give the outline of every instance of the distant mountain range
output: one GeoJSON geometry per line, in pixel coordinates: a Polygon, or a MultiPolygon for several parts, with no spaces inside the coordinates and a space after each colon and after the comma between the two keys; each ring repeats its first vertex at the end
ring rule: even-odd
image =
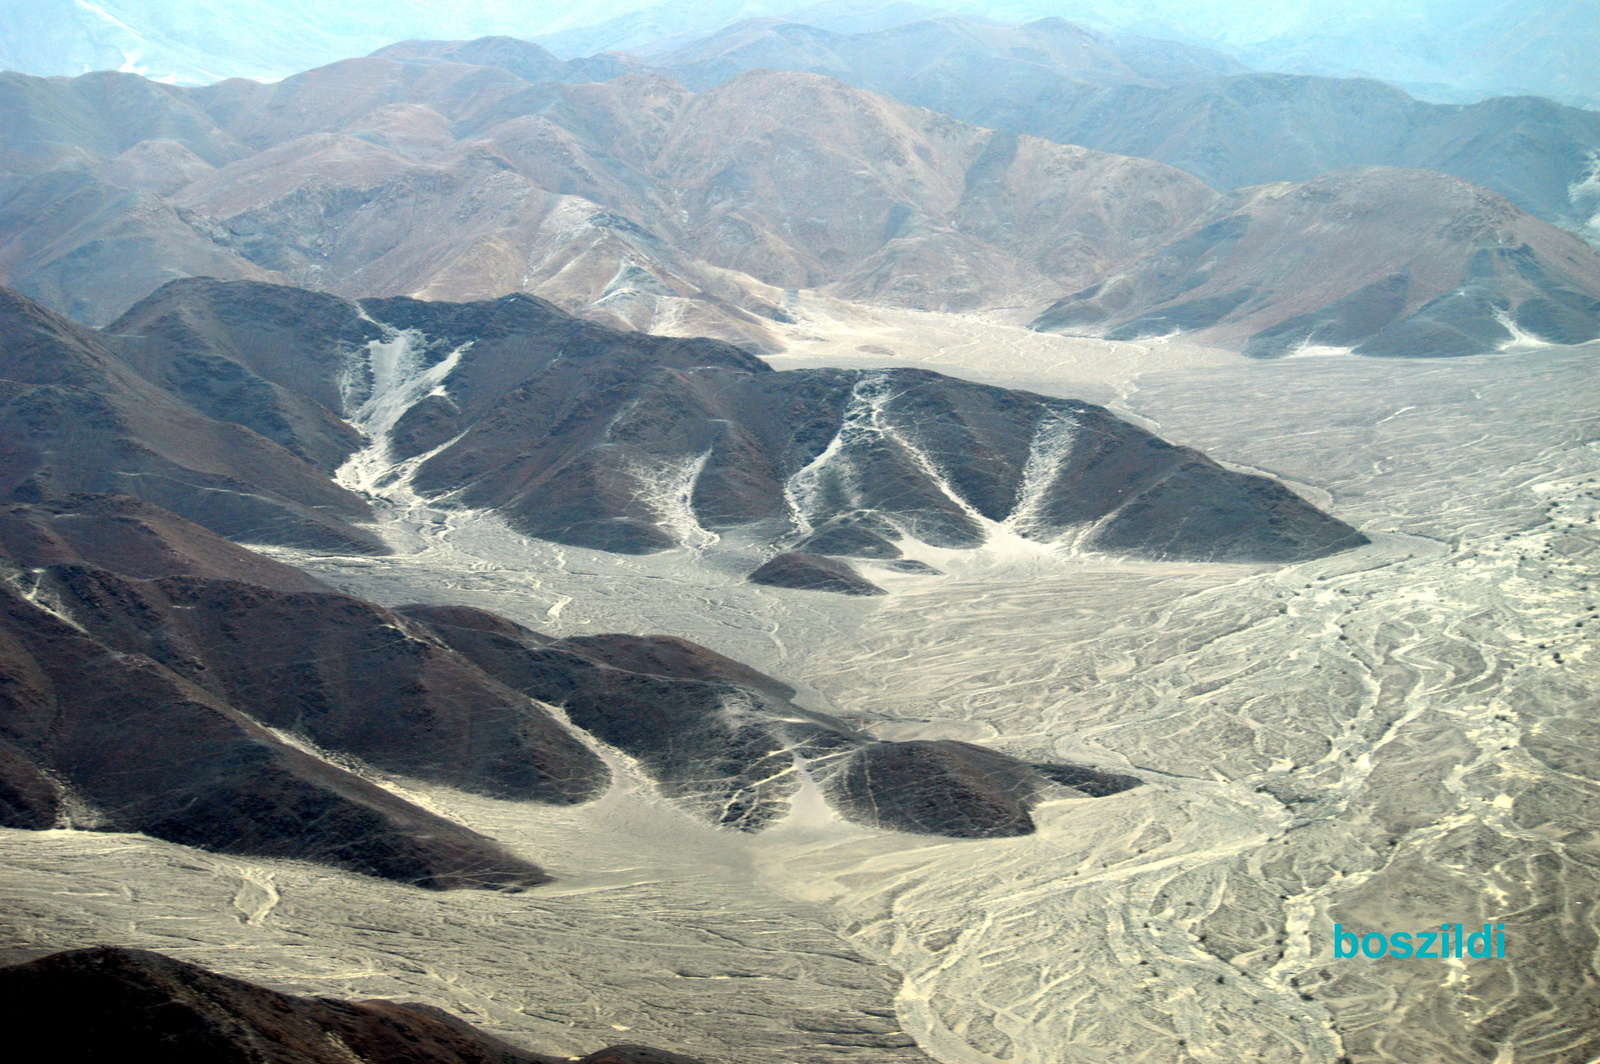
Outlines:
{"type": "Polygon", "coordinates": [[[751,69],[769,68],[821,74],[977,125],[1169,163],[1222,191],[1275,181],[1303,181],[1337,170],[1377,165],[1435,170],[1487,186],[1547,221],[1579,230],[1589,225],[1600,201],[1585,185],[1600,168],[1600,113],[1531,98],[1496,98],[1465,106],[1423,103],[1392,86],[1374,80],[1250,72],[1224,55],[1198,48],[1104,35],[1058,19],[1044,19],[1021,26],[989,26],[946,17],[871,33],[843,34],[776,20],[744,22],[650,60],[691,87],[704,90],[751,69]]]}
{"type": "Polygon", "coordinates": [[[170,277],[200,275],[294,283],[351,297],[400,295],[472,300],[531,291],[600,323],[661,333],[713,336],[767,351],[781,346],[776,327],[803,313],[801,291],[931,310],[1033,309],[1040,327],[1124,337],[1188,330],[1201,340],[1284,354],[1296,332],[1371,353],[1456,354],[1493,349],[1519,334],[1557,343],[1593,339],[1600,259],[1580,242],[1441,170],[1453,167],[1576,229],[1595,200],[1584,181],[1596,115],[1522,100],[1440,109],[1370,84],[1206,73],[1216,57],[1175,51],[1134,71],[1134,58],[1065,24],[1039,31],[1041,59],[1016,60],[1017,38],[930,22],[901,42],[907,56],[927,46],[931,66],[877,69],[862,41],[764,24],[681,52],[696,70],[729,73],[751,57],[803,60],[820,40],[829,45],[823,66],[949,97],[943,104],[1059,123],[1075,113],[1040,101],[1075,92],[1088,136],[1211,170],[1218,185],[1396,160],[1440,171],[1342,169],[1303,181],[1220,194],[1184,171],[1157,162],[981,128],[810,73],[749,70],[700,93],[618,58],[564,62],[526,41],[412,42],[266,85],[242,81],[183,90],[116,73],[59,81],[0,75],[0,100],[12,134],[0,149],[0,281],[88,324],[105,325],[170,277]],[[1067,68],[1143,84],[1070,89],[1067,68]],[[1445,313],[1444,331],[1400,326],[1445,313]],[[1145,94],[1129,115],[1107,101],[1145,94]],[[1455,292],[1478,310],[1439,309],[1455,292]],[[1341,325],[1300,328],[1331,313],[1341,325]]]}
{"type": "Polygon", "coordinates": [[[502,68],[371,57],[337,64],[269,86],[236,81],[202,90],[175,90],[122,75],[95,75],[62,84],[10,76],[1,85],[18,131],[0,163],[15,174],[0,191],[0,260],[10,284],[92,324],[105,324],[162,280],[184,272],[296,282],[353,296],[398,295],[470,299],[530,290],[610,324],[773,344],[764,323],[785,319],[785,290],[824,287],[837,294],[939,309],[1048,301],[1153,247],[1215,199],[1204,184],[1159,164],[995,134],[813,76],[752,73],[698,96],[659,76],[631,76],[596,84],[528,83],[502,68]]]}
{"type": "Polygon", "coordinates": [[[1486,353],[1521,338],[1560,344],[1584,343],[1600,334],[1600,255],[1578,238],[1546,226],[1484,189],[1426,171],[1374,168],[1330,175],[1306,183],[1256,186],[1226,196],[1159,252],[1144,257],[1130,269],[1059,301],[1035,320],[1035,327],[1129,339],[1185,332],[1234,345],[1255,357],[1277,357],[1309,347],[1348,348],[1366,355],[1432,357],[1486,353]]]}
{"type": "Polygon", "coordinates": [[[44,76],[119,69],[192,85],[237,76],[271,79],[407,38],[468,38],[500,34],[539,40],[566,58],[617,50],[653,57],[717,33],[742,19],[779,17],[838,33],[875,32],[938,16],[1025,24],[1049,15],[1071,19],[1155,50],[1182,47],[1221,51],[1258,70],[1381,78],[1447,102],[1467,102],[1493,95],[1539,95],[1581,106],[1600,104],[1586,58],[1600,49],[1592,7],[1586,0],[1491,1],[1413,0],[1403,5],[1347,0],[1316,5],[1240,5],[1211,0],[1010,0],[1006,3],[954,0],[930,5],[902,0],[809,1],[717,0],[693,6],[559,0],[534,6],[495,0],[464,6],[358,1],[340,8],[337,16],[306,0],[239,0],[222,6],[191,0],[101,0],[94,4],[41,0],[0,12],[0,67],[44,76]]]}

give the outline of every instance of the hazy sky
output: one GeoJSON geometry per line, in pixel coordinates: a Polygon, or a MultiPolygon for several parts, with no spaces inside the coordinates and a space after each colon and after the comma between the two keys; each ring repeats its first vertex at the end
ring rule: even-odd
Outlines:
{"type": "Polygon", "coordinates": [[[1445,100],[1524,91],[1586,102],[1596,94],[1593,57],[1600,53],[1600,4],[1593,0],[1079,0],[951,0],[933,4],[877,0],[716,0],[652,5],[633,0],[346,0],[331,5],[322,0],[0,0],[0,67],[36,74],[75,74],[108,67],[191,84],[235,76],[275,78],[407,38],[459,39],[497,33],[537,39],[566,57],[612,48],[637,51],[662,38],[703,36],[742,18],[781,15],[845,33],[879,29],[943,10],[1013,22],[1054,15],[1122,31],[1222,48],[1254,68],[1345,76],[1377,76],[1445,100]]]}

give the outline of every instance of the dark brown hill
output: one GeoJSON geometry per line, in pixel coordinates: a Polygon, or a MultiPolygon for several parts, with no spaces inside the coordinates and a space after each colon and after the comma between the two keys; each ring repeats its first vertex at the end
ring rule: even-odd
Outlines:
{"type": "MultiPolygon", "coordinates": [[[[23,1040],[69,1042],[71,1059],[158,1059],[174,1064],[530,1064],[564,1064],[566,1059],[521,1050],[435,1007],[378,1000],[357,1002],[289,996],[152,952],[103,946],[60,953],[0,969],[0,1019],[23,1040]]],[[[590,1053],[578,1064],[701,1064],[691,1058],[637,1046],[622,1046],[590,1053]]]]}
{"type": "Polygon", "coordinates": [[[749,526],[780,549],[894,559],[906,537],[943,547],[974,547],[1001,533],[1050,541],[1071,536],[1088,548],[1174,559],[1282,561],[1336,551],[1363,542],[1359,534],[1266,479],[1229,472],[1195,451],[1171,446],[1089,404],[985,387],[922,371],[771,370],[763,361],[724,343],[617,332],[566,315],[526,295],[465,304],[396,299],[353,301],[274,286],[193,280],[170,285],[118,321],[114,338],[83,333],[80,342],[120,345],[124,378],[135,365],[177,399],[244,424],[330,471],[353,447],[347,418],[376,408],[373,491],[386,476],[403,476],[422,495],[496,511],[524,532],[556,541],[627,553],[713,543],[719,531],[749,526]]]}
{"type": "Polygon", "coordinates": [[[601,761],[538,707],[487,679],[481,672],[373,603],[329,591],[282,592],[237,581],[174,577],[138,581],[86,566],[54,565],[34,574],[30,593],[104,645],[123,653],[142,655],[260,723],[307,738],[320,747],[356,756],[381,769],[500,798],[570,803],[596,797],[609,779],[601,761]]]}
{"type": "Polygon", "coordinates": [[[242,425],[270,439],[325,474],[330,474],[361,445],[361,435],[344,418],[343,378],[353,350],[386,335],[378,325],[362,318],[360,309],[349,302],[286,286],[259,284],[218,285],[205,279],[174,282],[135,306],[105,330],[117,339],[119,356],[146,378],[173,396],[213,418],[242,425]]]}
{"type": "Polygon", "coordinates": [[[897,557],[894,542],[908,537],[942,547],[977,547],[1003,527],[1045,541],[1080,534],[1088,547],[1156,557],[1223,560],[1285,560],[1342,550],[1365,540],[1271,481],[1229,472],[1192,450],[1173,447],[1092,405],[978,386],[923,371],[798,370],[772,374],[717,366],[686,369],[634,366],[623,380],[606,363],[591,370],[575,363],[532,374],[475,420],[457,422],[461,435],[420,465],[412,483],[426,494],[450,494],[467,506],[495,508],[522,530],[556,541],[633,553],[661,549],[750,524],[782,543],[849,524],[860,542],[827,541],[835,554],[897,557]]]}
{"type": "Polygon", "coordinates": [[[369,516],[367,504],[274,442],[237,423],[210,418],[158,388],[120,357],[118,340],[77,325],[14,293],[0,288],[0,493],[26,501],[84,492],[135,495],[237,540],[371,552],[386,550],[372,536],[345,523],[369,516]]]}
{"type": "Polygon", "coordinates": [[[290,745],[236,709],[145,656],[116,651],[8,585],[0,585],[0,671],[6,691],[0,721],[0,814],[8,827],[41,829],[67,823],[90,829],[143,832],[169,841],[227,852],[319,861],[352,871],[430,887],[528,887],[548,880],[534,865],[506,853],[488,839],[397,798],[389,792],[290,745]]]}
{"type": "Polygon", "coordinates": [[[404,775],[503,798],[568,804],[596,797],[610,782],[606,766],[541,707],[508,689],[402,616],[344,594],[136,499],[78,495],[50,507],[12,504],[0,513],[0,778],[0,818],[10,827],[45,828],[67,822],[81,828],[133,831],[218,851],[306,859],[426,886],[526,886],[545,881],[541,872],[472,831],[419,808],[313,752],[326,750],[404,775]]]}
{"type": "Polygon", "coordinates": [[[800,770],[810,774],[843,817],[884,829],[959,837],[1002,837],[1033,832],[1030,808],[1048,796],[1106,796],[1140,785],[1139,779],[1080,766],[1030,764],[1012,756],[958,742],[882,743],[837,718],[795,706],[779,683],[693,645],[656,637],[610,636],[552,640],[490,614],[456,607],[412,606],[400,610],[508,686],[545,701],[562,705],[569,720],[603,741],[637,758],[669,798],[718,825],[756,831],[786,816],[800,785],[800,770]]]}
{"type": "Polygon", "coordinates": [[[0,508],[0,553],[22,566],[35,570],[54,565],[88,565],[144,580],[175,576],[233,580],[287,592],[332,592],[328,586],[300,570],[234,544],[166,510],[132,497],[79,494],[59,499],[54,508],[17,503],[0,508]]]}
{"type": "Polygon", "coordinates": [[[787,552],[774,555],[746,577],[750,582],[772,586],[803,590],[811,590],[860,596],[884,594],[883,590],[864,578],[850,565],[838,559],[804,553],[787,552]]]}
{"type": "Polygon", "coordinates": [[[1434,172],[1375,168],[1329,175],[1302,185],[1270,185],[1238,191],[1196,220],[1183,235],[1130,269],[1059,301],[1036,320],[1035,327],[1127,339],[1189,332],[1206,341],[1237,345],[1258,358],[1291,354],[1306,345],[1355,348],[1361,354],[1419,356],[1462,355],[1495,350],[1521,332],[1551,343],[1582,343],[1600,336],[1600,254],[1580,239],[1538,221],[1490,191],[1434,172]]]}
{"type": "Polygon", "coordinates": [[[0,822],[9,827],[131,831],[222,852],[307,859],[424,886],[519,887],[543,881],[538,870],[462,827],[424,811],[325,758],[352,758],[383,771],[504,799],[570,804],[598,797],[611,780],[606,764],[544,706],[560,705],[566,722],[636,758],[668,797],[713,823],[755,831],[786,815],[806,770],[846,816],[883,828],[972,838],[1031,832],[1030,806],[1054,794],[1115,794],[1139,781],[1081,766],[1033,765],[1001,753],[947,743],[882,744],[835,718],[796,706],[789,686],[681,638],[609,635],[553,640],[483,610],[419,605],[394,612],[334,591],[137,500],[79,495],[51,508],[14,504],[0,515],[0,540],[11,552],[0,573],[0,822]],[[256,584],[217,574],[252,575],[256,584]]]}

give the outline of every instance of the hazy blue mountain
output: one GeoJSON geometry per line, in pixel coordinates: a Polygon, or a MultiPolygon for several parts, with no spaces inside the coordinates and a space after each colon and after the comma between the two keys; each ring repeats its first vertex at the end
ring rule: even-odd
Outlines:
{"type": "Polygon", "coordinates": [[[1045,19],[1019,26],[981,23],[958,17],[925,19],[877,31],[847,34],[780,19],[749,20],[651,59],[690,86],[700,90],[752,69],[771,68],[829,75],[853,85],[957,116],[970,115],[1049,93],[1090,86],[1168,86],[1245,70],[1242,64],[1211,50],[1111,35],[1059,19],[1045,19]]]}
{"type": "Polygon", "coordinates": [[[1440,171],[1493,189],[1536,216],[1596,239],[1597,197],[1595,178],[1600,158],[1600,112],[1564,106],[1538,97],[1498,97],[1467,105],[1425,103],[1377,80],[1252,73],[1165,88],[1129,84],[1099,89],[1076,87],[1048,90],[1026,101],[989,100],[984,113],[956,114],[967,121],[1096,149],[1158,160],[1183,169],[1223,191],[1276,181],[1304,181],[1332,171],[1370,166],[1391,166],[1440,171]]]}
{"type": "Polygon", "coordinates": [[[874,32],[943,14],[1012,24],[1059,16],[1120,34],[1134,34],[1221,50],[1258,69],[1310,74],[1381,78],[1435,101],[1468,102],[1494,95],[1539,95],[1582,107],[1600,103],[1589,57],[1600,51],[1600,24],[1590,0],[1488,0],[1334,1],[1316,5],[1239,5],[1216,0],[953,0],[936,6],[906,2],[837,2],[798,4],[776,0],[721,0],[695,5],[648,5],[618,0],[582,4],[565,0],[531,6],[503,0],[464,5],[356,0],[332,10],[305,0],[239,0],[223,5],[193,0],[39,0],[0,9],[0,68],[41,75],[73,74],[105,69],[142,73],[156,79],[198,84],[232,76],[272,78],[411,38],[463,39],[500,34],[535,39],[564,59],[610,50],[659,55],[751,18],[781,17],[838,33],[874,32]]]}
{"type": "Polygon", "coordinates": [[[980,126],[1169,163],[1223,191],[1276,181],[1305,181],[1332,171],[1373,165],[1436,170],[1491,188],[1537,216],[1593,238],[1599,197],[1600,114],[1534,97],[1498,97],[1467,105],[1426,103],[1389,84],[1371,79],[1250,72],[1221,52],[1166,41],[1107,33],[1052,17],[1014,27],[945,16],[872,32],[845,34],[776,19],[749,20],[650,59],[690,87],[701,90],[760,67],[821,74],[980,126]]]}
{"type": "Polygon", "coordinates": [[[1328,0],[1315,4],[1241,4],[1225,0],[1003,0],[994,4],[955,1],[947,6],[964,13],[980,12],[995,20],[1022,21],[1049,15],[1079,20],[1107,28],[1224,49],[1256,69],[1323,75],[1374,77],[1394,82],[1431,99],[1464,103],[1494,95],[1535,94],[1586,107],[1600,103],[1592,59],[1600,50],[1600,22],[1592,0],[1328,0]]]}

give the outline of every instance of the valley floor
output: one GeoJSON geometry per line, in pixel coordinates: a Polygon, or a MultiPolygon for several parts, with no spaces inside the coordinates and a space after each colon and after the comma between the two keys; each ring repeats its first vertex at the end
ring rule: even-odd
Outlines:
{"type": "Polygon", "coordinates": [[[526,895],[432,894],[301,865],[210,856],[136,836],[0,831],[3,960],[104,940],[156,950],[295,992],[426,1001],[528,1045],[577,1052],[626,1039],[729,1062],[921,1059],[915,1044],[941,1062],[1391,1061],[1588,1062],[1600,1055],[1600,652],[1600,348],[1526,348],[1466,359],[1385,361],[1334,354],[1264,362],[1174,345],[1075,341],[939,314],[818,310],[774,365],[908,364],[1108,403],[1175,442],[1283,479],[1372,538],[1370,547],[1287,567],[1156,564],[1011,546],[978,552],[910,551],[946,576],[862,570],[891,594],[866,601],[748,585],[740,549],[627,558],[526,540],[483,516],[397,502],[387,521],[395,558],[287,557],[331,583],[385,604],[431,600],[487,607],[556,636],[618,630],[680,634],[795,684],[803,704],[859,721],[884,738],[964,738],[1037,760],[1070,760],[1142,775],[1148,785],[1103,799],[1049,803],[1031,837],[963,842],[876,833],[839,821],[806,789],[789,820],[758,837],[718,833],[667,807],[621,755],[606,750],[619,782],[604,800],[570,810],[518,805],[386,781],[539,861],[559,882],[526,895]],[[1364,932],[1504,924],[1504,960],[1333,959],[1333,923],[1364,932]]]}

